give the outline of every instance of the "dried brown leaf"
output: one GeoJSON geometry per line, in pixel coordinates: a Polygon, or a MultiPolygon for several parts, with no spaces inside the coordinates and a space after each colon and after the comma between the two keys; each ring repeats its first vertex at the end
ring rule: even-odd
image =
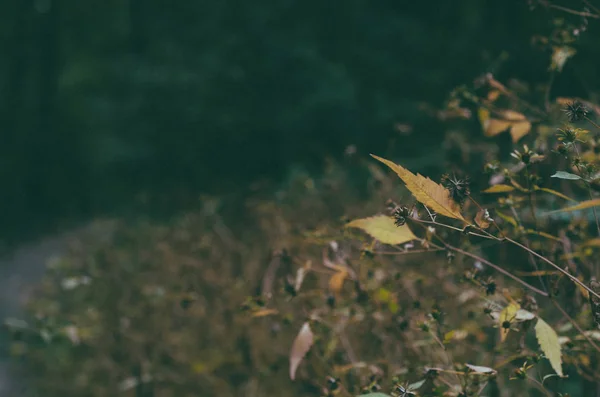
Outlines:
{"type": "Polygon", "coordinates": [[[497,111],[498,117],[490,117],[490,111],[484,108],[480,108],[478,112],[479,118],[486,136],[491,137],[499,134],[504,131],[509,130],[514,144],[531,131],[531,124],[524,115],[518,112],[510,110],[497,111]]]}
{"type": "Polygon", "coordinates": [[[348,275],[348,273],[347,269],[341,267],[340,271],[339,271],[332,275],[329,281],[329,287],[330,291],[336,294],[338,294],[341,290],[343,286],[343,284],[348,275]]]}
{"type": "Polygon", "coordinates": [[[305,322],[300,330],[293,343],[290,353],[290,367],[289,372],[291,381],[295,379],[295,375],[298,367],[301,362],[306,354],[310,349],[314,341],[314,336],[308,322],[305,322]]]}
{"type": "Polygon", "coordinates": [[[475,222],[479,227],[483,229],[487,229],[490,225],[491,223],[489,219],[489,214],[487,210],[483,209],[482,209],[480,210],[479,210],[475,218],[475,222]]]}

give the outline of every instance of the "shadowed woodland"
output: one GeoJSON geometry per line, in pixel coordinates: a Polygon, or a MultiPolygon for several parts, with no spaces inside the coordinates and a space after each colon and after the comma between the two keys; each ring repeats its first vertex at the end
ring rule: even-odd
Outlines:
{"type": "Polygon", "coordinates": [[[0,245],[3,282],[0,389],[16,396],[370,396],[600,396],[600,365],[599,224],[600,82],[600,6],[587,1],[553,2],[537,0],[483,2],[476,0],[416,2],[354,0],[338,4],[316,1],[140,1],[7,0],[0,5],[0,102],[0,245]]]}

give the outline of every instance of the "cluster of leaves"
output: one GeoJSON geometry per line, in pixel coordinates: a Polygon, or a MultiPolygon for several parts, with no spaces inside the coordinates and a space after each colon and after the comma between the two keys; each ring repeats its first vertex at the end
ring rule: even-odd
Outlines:
{"type": "MultiPolygon", "coordinates": [[[[552,83],[574,51],[565,45],[575,42],[573,29],[560,25],[555,34],[564,40],[564,46],[551,46],[550,81],[540,90],[529,90],[519,82],[505,85],[489,74],[453,92],[448,111],[467,121],[476,113],[485,139],[508,133],[515,148],[506,159],[489,159],[482,174],[489,174],[488,187],[473,193],[468,180],[452,175],[443,175],[440,183],[384,158],[371,155],[397,174],[414,200],[405,200],[371,216],[348,221],[342,234],[321,235],[315,243],[323,247],[322,267],[302,265],[287,283],[290,301],[285,310],[300,306],[307,316],[290,350],[290,378],[313,382],[323,396],[465,396],[497,395],[502,387],[537,390],[544,395],[575,390],[578,381],[599,382],[600,292],[598,281],[600,225],[596,211],[599,180],[600,127],[596,122],[600,107],[582,98],[551,97],[552,83]],[[329,279],[325,303],[302,283],[310,273],[329,279]],[[359,336],[380,349],[375,354],[353,339],[359,336]],[[372,239],[352,233],[357,228],[372,239]],[[440,253],[446,257],[446,264],[439,259],[440,253]],[[303,369],[302,360],[309,362],[303,369]]],[[[283,311],[280,302],[270,303],[255,313],[277,315],[283,311]]],[[[546,43],[559,40],[553,36],[546,43]]]]}

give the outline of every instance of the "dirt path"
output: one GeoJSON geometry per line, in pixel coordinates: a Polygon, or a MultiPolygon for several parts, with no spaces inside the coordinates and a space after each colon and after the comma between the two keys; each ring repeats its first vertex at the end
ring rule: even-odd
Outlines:
{"type": "MultiPolygon", "coordinates": [[[[23,306],[34,287],[43,277],[48,261],[65,253],[71,241],[79,237],[103,239],[109,236],[114,226],[113,222],[108,221],[95,223],[57,235],[48,237],[22,245],[10,254],[0,258],[0,319],[11,317],[19,318],[24,316],[23,306]]],[[[9,352],[9,338],[4,329],[0,332],[0,396],[20,397],[25,395],[25,382],[11,371],[9,352]]]]}

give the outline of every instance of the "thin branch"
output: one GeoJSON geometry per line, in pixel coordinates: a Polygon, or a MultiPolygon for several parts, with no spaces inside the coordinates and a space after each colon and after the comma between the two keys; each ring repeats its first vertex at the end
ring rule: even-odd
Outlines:
{"type": "Polygon", "coordinates": [[[580,11],[573,10],[568,8],[557,5],[551,4],[549,4],[548,7],[566,12],[571,14],[580,16],[584,17],[588,17],[598,19],[600,19],[600,15],[593,14],[588,12],[580,11]]]}
{"type": "Polygon", "coordinates": [[[591,9],[595,12],[599,14],[600,14],[600,9],[599,9],[595,6],[589,1],[587,0],[583,0],[584,3],[591,9]]]}
{"type": "Polygon", "coordinates": [[[569,278],[574,282],[586,290],[591,294],[600,299],[600,295],[599,295],[578,279],[545,257],[541,255],[529,248],[521,244],[516,241],[507,237],[503,239],[529,252],[543,261],[549,264],[557,270],[559,271],[569,278]]]}
{"type": "Polygon", "coordinates": [[[543,296],[549,297],[548,293],[537,288],[528,283],[497,265],[483,258],[447,244],[445,244],[446,248],[470,257],[479,261],[493,268],[499,272],[512,279],[516,281],[529,289],[543,296]]]}
{"type": "Polygon", "coordinates": [[[597,345],[595,343],[584,331],[575,321],[575,320],[571,318],[555,299],[551,299],[553,303],[559,310],[569,321],[578,331],[593,347],[596,351],[600,353],[600,347],[597,345]]]}

